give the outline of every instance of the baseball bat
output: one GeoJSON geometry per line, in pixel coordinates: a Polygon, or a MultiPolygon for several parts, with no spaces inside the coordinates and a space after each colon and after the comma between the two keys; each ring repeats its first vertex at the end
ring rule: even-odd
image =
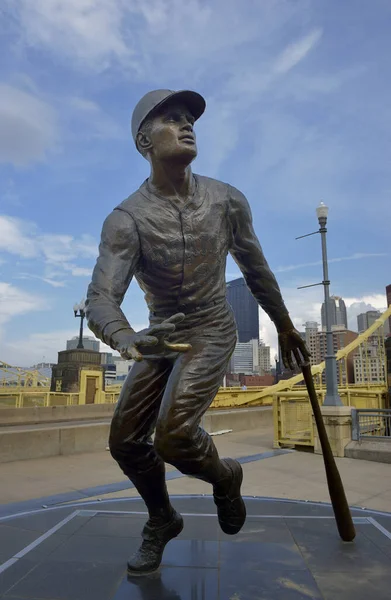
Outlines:
{"type": "Polygon", "coordinates": [[[301,366],[316,423],[324,461],[329,492],[339,534],[342,540],[348,542],[352,541],[356,535],[355,529],[342,482],[332,451],[319,405],[311,371],[310,363],[306,362],[301,366]]]}

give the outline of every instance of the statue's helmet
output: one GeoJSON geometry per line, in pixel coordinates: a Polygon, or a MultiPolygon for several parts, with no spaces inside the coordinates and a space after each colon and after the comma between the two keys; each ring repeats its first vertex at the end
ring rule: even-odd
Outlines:
{"type": "Polygon", "coordinates": [[[183,103],[190,111],[196,120],[202,115],[205,109],[206,105],[205,99],[198,93],[190,90],[175,91],[162,89],[149,92],[142,97],[135,107],[132,115],[131,128],[133,138],[136,144],[136,138],[142,124],[146,118],[150,116],[156,111],[166,104],[170,103],[174,100],[183,103]]]}

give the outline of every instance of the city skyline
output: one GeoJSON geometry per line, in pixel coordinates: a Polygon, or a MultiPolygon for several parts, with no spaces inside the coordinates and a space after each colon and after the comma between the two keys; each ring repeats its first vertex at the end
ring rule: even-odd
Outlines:
{"type": "MultiPolygon", "coordinates": [[[[0,65],[0,199],[0,360],[23,365],[54,361],[67,340],[78,333],[72,306],[85,295],[97,254],[102,222],[111,210],[138,187],[148,175],[148,165],[133,147],[129,123],[132,109],[144,93],[155,88],[196,89],[207,98],[206,114],[195,124],[199,151],[193,171],[227,182],[244,192],[252,209],[254,227],[297,329],[307,320],[319,320],[322,288],[296,289],[322,280],[320,236],[298,241],[294,239],[319,227],[315,211],[321,199],[329,206],[328,247],[331,293],[343,297],[353,321],[361,311],[386,308],[384,275],[389,269],[389,230],[391,175],[388,164],[390,129],[386,102],[390,86],[388,77],[391,42],[387,25],[391,7],[381,0],[361,4],[359,12],[352,0],[343,3],[332,0],[258,3],[217,0],[180,3],[168,0],[146,3],[98,0],[81,1],[5,0],[0,9],[8,34],[1,39],[2,54],[8,58],[0,65]]],[[[133,280],[122,307],[136,331],[148,325],[148,313],[141,290],[133,280]]],[[[274,349],[277,343],[276,330],[262,311],[260,321],[261,337],[274,349]]],[[[232,258],[227,259],[227,280],[242,277],[232,258]]]]}

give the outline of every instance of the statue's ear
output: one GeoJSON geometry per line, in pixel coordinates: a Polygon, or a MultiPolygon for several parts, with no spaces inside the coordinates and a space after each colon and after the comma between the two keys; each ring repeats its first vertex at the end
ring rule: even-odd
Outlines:
{"type": "Polygon", "coordinates": [[[147,133],[141,131],[137,133],[137,135],[136,140],[138,149],[142,154],[146,154],[152,147],[152,144],[150,139],[147,133]]]}

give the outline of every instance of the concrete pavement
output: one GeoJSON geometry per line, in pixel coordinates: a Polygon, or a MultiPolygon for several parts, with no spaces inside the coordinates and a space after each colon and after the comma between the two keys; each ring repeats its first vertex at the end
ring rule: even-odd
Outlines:
{"type": "MultiPolygon", "coordinates": [[[[259,432],[254,431],[226,434],[214,438],[221,456],[242,457],[259,457],[243,465],[244,473],[243,494],[248,495],[277,498],[329,502],[329,498],[322,457],[311,453],[294,451],[272,456],[272,433],[268,427],[259,432]]],[[[86,494],[85,489],[126,481],[122,473],[107,451],[36,459],[0,464],[0,504],[20,502],[84,489],[84,499],[97,497],[86,494]]],[[[391,465],[352,459],[336,459],[350,505],[391,512],[391,465]]],[[[203,482],[185,477],[178,477],[167,482],[170,494],[211,494],[211,487],[203,482]]],[[[100,493],[99,498],[134,497],[138,493],[133,489],[108,494],[100,493]]],[[[167,472],[173,474],[173,469],[167,465],[167,472]]]]}

